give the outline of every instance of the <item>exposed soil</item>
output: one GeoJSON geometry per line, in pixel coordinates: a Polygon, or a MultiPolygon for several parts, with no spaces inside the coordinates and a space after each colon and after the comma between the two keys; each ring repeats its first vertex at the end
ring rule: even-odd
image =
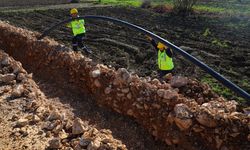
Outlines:
{"type": "MultiPolygon", "coordinates": [[[[108,130],[110,128],[121,128],[111,124],[105,128],[105,124],[112,120],[105,121],[105,120],[100,113],[109,113],[110,119],[113,116],[120,116],[118,115],[113,115],[109,112],[95,106],[92,101],[82,103],[84,99],[88,99],[71,92],[61,91],[62,90],[51,83],[38,81],[41,88],[45,93],[41,92],[39,88],[32,78],[32,74],[28,74],[22,67],[21,63],[15,61],[2,51],[0,51],[0,100],[0,150],[11,150],[30,149],[34,150],[49,149],[69,149],[70,147],[76,149],[86,148],[91,149],[95,149],[95,144],[97,144],[100,149],[119,149],[124,150],[128,148],[119,141],[113,138],[112,131],[108,130]],[[80,117],[80,124],[84,127],[84,131],[82,131],[79,124],[76,125],[75,120],[80,117]],[[80,144],[82,140],[86,144],[80,144]],[[96,108],[95,111],[88,110],[96,108]],[[105,139],[106,143],[102,143],[105,139]],[[92,122],[89,122],[90,118],[92,122]],[[59,137],[59,142],[57,142],[59,137]]],[[[139,131],[135,131],[131,136],[135,137],[139,131]]],[[[126,123],[121,123],[123,128],[126,123]]],[[[116,121],[113,123],[118,123],[123,121],[116,121]]],[[[131,131],[134,129],[125,128],[131,131]]],[[[117,133],[121,131],[113,131],[117,133]]],[[[129,122],[128,123],[133,124],[133,122],[129,122]]]]}
{"type": "MultiPolygon", "coordinates": [[[[249,39],[250,35],[248,31],[250,28],[249,23],[244,20],[250,18],[221,18],[217,16],[212,16],[214,20],[208,20],[209,17],[205,15],[199,16],[189,16],[184,18],[173,16],[169,14],[161,15],[153,13],[143,9],[111,7],[105,8],[85,8],[79,10],[84,14],[95,14],[115,17],[121,19],[140,25],[172,41],[177,45],[183,45],[193,47],[187,51],[214,67],[220,72],[241,85],[249,91],[249,79],[250,71],[249,63],[250,58],[249,45],[249,39]],[[218,40],[222,41],[226,40],[229,47],[225,48],[218,46],[218,40]],[[212,32],[206,37],[202,35],[207,27],[212,32]],[[241,27],[237,26],[237,31],[234,26],[228,27],[231,23],[234,25],[245,24],[241,27]],[[210,42],[217,38],[217,45],[210,42]],[[237,55],[230,55],[237,50],[237,55]],[[235,35],[236,30],[239,34],[235,35]]],[[[164,143],[157,141],[143,128],[129,118],[113,112],[104,108],[98,107],[93,98],[88,95],[68,84],[59,84],[50,80],[48,76],[39,76],[39,71],[33,73],[35,80],[44,94],[49,98],[48,103],[56,104],[62,108],[66,107],[73,111],[74,115],[94,126],[99,130],[104,129],[111,129],[113,137],[122,141],[128,149],[179,149],[174,146],[168,147],[164,143]]],[[[156,69],[156,52],[148,43],[145,39],[144,35],[139,34],[125,28],[109,23],[87,20],[88,36],[85,43],[90,47],[101,60],[92,56],[95,61],[114,66],[116,68],[124,67],[133,72],[137,73],[142,76],[148,75],[155,76],[155,73],[151,71],[156,69]]],[[[40,10],[33,13],[17,12],[19,13],[0,13],[0,20],[8,20],[13,24],[42,32],[47,27],[54,23],[67,18],[68,14],[68,10],[40,10]]],[[[193,77],[200,77],[204,74],[193,65],[185,61],[182,57],[175,55],[176,68],[175,73],[193,77]]],[[[71,36],[68,29],[64,28],[63,28],[52,33],[51,36],[65,44],[70,45],[69,43],[71,36]]],[[[10,105],[5,100],[3,107],[15,108],[6,105],[10,105]]],[[[26,62],[26,66],[30,65],[29,69],[33,67],[32,64],[26,62]]],[[[56,72],[60,74],[65,72],[56,72]]],[[[191,98],[195,98],[192,94],[191,98]]]]}
{"type": "MultiPolygon", "coordinates": [[[[249,76],[250,76],[249,67],[250,63],[249,40],[250,35],[248,31],[250,30],[249,16],[217,16],[214,14],[206,14],[192,15],[185,17],[181,17],[170,14],[157,14],[144,9],[136,8],[105,7],[103,8],[83,8],[79,10],[81,15],[101,15],[115,17],[141,26],[167,39],[177,45],[190,47],[185,50],[190,53],[207,64],[226,77],[242,87],[248,92],[250,92],[249,76]],[[209,28],[209,32],[204,37],[205,30],[209,28]]],[[[87,34],[86,45],[93,49],[94,53],[101,59],[95,61],[114,66],[116,68],[124,67],[131,71],[143,76],[147,75],[154,76],[157,69],[156,64],[156,52],[145,39],[144,35],[139,34],[129,29],[109,23],[100,21],[86,20],[87,34]],[[126,45],[133,46],[128,48],[126,45]]],[[[19,26],[42,32],[47,28],[60,21],[68,18],[68,10],[42,10],[31,13],[20,12],[12,13],[0,13],[1,20],[7,20],[16,25],[19,26]]],[[[190,63],[183,59],[180,55],[176,54],[174,59],[176,66],[175,73],[193,77],[204,78],[204,73],[199,69],[190,63]]],[[[71,31],[63,27],[50,34],[50,36],[70,46],[71,37],[70,33],[71,31]]],[[[235,97],[227,97],[232,99],[235,97]]]]}
{"type": "MultiPolygon", "coordinates": [[[[212,93],[210,87],[199,83],[199,82],[178,77],[168,77],[168,83],[160,83],[158,79],[140,78],[136,75],[131,74],[124,68],[114,69],[101,64],[97,64],[81,54],[73,52],[69,49],[62,47],[56,42],[47,38],[41,41],[34,40],[36,33],[9,25],[0,21],[0,46],[4,48],[7,52],[17,59],[21,61],[23,65],[41,81],[47,81],[41,85],[49,97],[60,97],[57,99],[52,99],[52,103],[57,100],[72,104],[75,108],[84,109],[82,106],[90,107],[92,109],[85,109],[86,113],[76,109],[77,114],[83,112],[83,117],[90,117],[91,122],[104,125],[92,118],[92,110],[103,113],[104,118],[113,116],[113,113],[109,114],[104,112],[100,112],[93,103],[106,107],[126,116],[131,116],[148,131],[157,138],[169,145],[171,145],[170,149],[234,149],[238,148],[243,149],[249,149],[249,117],[247,109],[242,112],[237,112],[237,103],[234,101],[228,101],[212,93]],[[72,97],[78,99],[81,95],[81,102],[77,101],[71,100],[72,97]],[[90,99],[92,103],[86,105],[81,103],[88,103],[90,99]]],[[[80,132],[83,136],[70,140],[70,145],[75,148],[80,146],[95,147],[105,147],[113,145],[119,148],[125,147],[117,140],[107,144],[112,138],[111,132],[105,132],[108,136],[103,135],[103,129],[98,132],[95,129],[86,131],[87,123],[82,123],[80,132]],[[93,140],[88,145],[85,145],[88,140],[93,140]],[[107,141],[106,136],[111,138],[107,141]]],[[[72,132],[67,129],[68,124],[61,123],[60,118],[65,118],[56,111],[52,109],[52,113],[44,113],[45,121],[52,120],[44,125],[45,129],[52,130],[51,132],[60,136],[61,129],[64,128],[71,134],[70,139],[79,134],[78,126],[83,122],[76,118],[72,127],[72,132]]],[[[125,139],[128,145],[134,146],[140,139],[133,139],[134,135],[128,134],[122,130],[115,130],[121,127],[115,120],[115,126],[112,126],[112,130],[119,131],[117,136],[122,136],[129,135],[131,141],[125,139]]],[[[55,138],[50,141],[50,147],[61,148],[60,141],[68,148],[68,140],[55,138]]],[[[15,79],[15,74],[3,74],[0,79],[5,82],[7,79],[11,81],[15,79]]],[[[109,126],[112,121],[99,118],[106,123],[103,124],[109,126]]],[[[19,84],[12,93],[20,94],[19,84]]],[[[11,72],[17,73],[19,70],[15,64],[11,72]]],[[[137,148],[141,149],[146,144],[142,142],[137,148]]],[[[1,64],[7,64],[4,58],[1,64]]],[[[155,144],[149,146],[153,148],[155,148],[155,144]]],[[[3,73],[9,70],[4,68],[3,73]]],[[[38,111],[37,107],[31,107],[38,111]]],[[[28,94],[29,97],[34,94],[28,94]]],[[[121,124],[126,125],[123,121],[121,124]]],[[[161,146],[157,144],[156,147],[161,146]]]]}
{"type": "MultiPolygon", "coordinates": [[[[123,141],[127,148],[132,150],[141,149],[175,149],[175,147],[167,146],[164,142],[155,140],[155,138],[145,129],[129,117],[124,116],[105,108],[98,106],[95,101],[90,95],[86,95],[79,89],[69,83],[68,81],[64,82],[67,79],[63,79],[61,75],[64,72],[58,72],[58,77],[56,82],[54,77],[50,78],[50,72],[42,73],[45,70],[39,70],[38,64],[34,66],[27,61],[23,63],[30,69],[32,66],[36,68],[36,72],[34,72],[34,78],[35,82],[31,80],[32,74],[29,75],[29,80],[25,84],[34,86],[29,90],[40,93],[45,96],[43,96],[36,98],[32,98],[32,102],[34,101],[38,106],[45,110],[44,116],[41,121],[34,125],[29,125],[29,124],[22,128],[14,128],[15,123],[19,119],[25,118],[30,115],[38,115],[38,112],[37,112],[32,109],[32,112],[23,108],[30,104],[29,100],[23,94],[19,99],[14,98],[10,102],[9,97],[12,93],[12,89],[16,86],[18,81],[14,78],[13,81],[7,84],[1,81],[1,96],[0,107],[2,111],[0,112],[1,131],[0,149],[8,150],[9,149],[44,149],[49,146],[48,141],[55,137],[54,133],[44,129],[43,131],[43,126],[47,123],[46,119],[53,110],[59,110],[62,114],[66,114],[68,121],[72,122],[77,117],[88,123],[88,127],[91,129],[98,129],[99,131],[108,130],[112,132],[112,136],[117,139],[123,141]],[[21,135],[25,132],[25,136],[21,135]]],[[[1,75],[12,73],[14,69],[7,65],[1,65],[1,75]]],[[[1,51],[0,55],[1,61],[3,64],[8,56],[1,51]]],[[[68,132],[70,136],[68,137],[70,141],[79,140],[79,136],[75,136],[68,132]]],[[[67,142],[63,144],[63,149],[68,147],[67,142]]],[[[13,64],[13,59],[8,59],[10,64],[13,64]]],[[[34,106],[34,110],[38,110],[38,108],[34,106]]],[[[116,141],[111,138],[115,143],[120,143],[116,141]]],[[[53,119],[50,124],[55,123],[53,119]]],[[[70,146],[74,148],[75,144],[70,146]]],[[[108,149],[113,149],[111,148],[105,147],[108,149]]],[[[17,76],[13,73],[14,77],[17,76]]],[[[29,70],[29,71],[33,72],[33,70],[29,70]]],[[[94,136],[92,140],[94,142],[94,136]]],[[[110,144],[114,146],[115,144],[110,144]]]]}

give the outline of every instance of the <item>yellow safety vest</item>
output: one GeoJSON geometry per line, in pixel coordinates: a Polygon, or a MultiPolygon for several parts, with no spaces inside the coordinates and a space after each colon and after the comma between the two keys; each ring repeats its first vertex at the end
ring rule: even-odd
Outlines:
{"type": "Polygon", "coordinates": [[[74,20],[70,22],[67,26],[71,28],[72,28],[73,35],[75,36],[79,34],[85,33],[86,32],[84,24],[85,24],[84,20],[82,19],[78,20],[74,20]]]}
{"type": "Polygon", "coordinates": [[[171,56],[170,58],[166,53],[166,50],[162,51],[158,50],[158,66],[160,70],[171,70],[175,67],[174,66],[171,56]]]}

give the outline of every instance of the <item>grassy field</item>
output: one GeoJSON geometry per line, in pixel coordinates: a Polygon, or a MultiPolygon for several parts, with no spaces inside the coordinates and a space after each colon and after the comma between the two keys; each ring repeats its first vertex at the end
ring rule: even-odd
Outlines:
{"type": "MultiPolygon", "coordinates": [[[[250,15],[250,1],[246,0],[242,0],[242,2],[239,2],[239,0],[225,0],[211,1],[201,0],[197,2],[198,3],[194,6],[194,10],[199,11],[211,12],[216,13],[222,13],[237,14],[250,15]]],[[[142,4],[142,0],[101,0],[101,4],[121,5],[138,7],[142,4]]],[[[153,0],[151,1],[153,6],[165,4],[166,5],[173,6],[172,0],[153,0]]]]}

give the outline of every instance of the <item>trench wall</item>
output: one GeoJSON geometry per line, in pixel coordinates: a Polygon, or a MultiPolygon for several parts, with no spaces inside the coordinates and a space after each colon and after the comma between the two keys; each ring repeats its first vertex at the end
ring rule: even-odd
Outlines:
{"type": "MultiPolygon", "coordinates": [[[[149,131],[157,139],[164,141],[169,145],[177,145],[185,149],[220,149],[224,148],[231,149],[249,149],[250,133],[249,135],[250,122],[249,124],[250,117],[240,112],[237,112],[237,103],[234,101],[226,101],[220,97],[214,97],[210,102],[198,103],[197,98],[190,98],[186,97],[180,93],[178,88],[173,87],[167,83],[162,84],[156,79],[152,79],[140,78],[136,75],[131,75],[126,69],[122,68],[116,70],[101,64],[97,64],[90,59],[61,46],[61,45],[51,39],[46,38],[40,42],[35,38],[40,34],[12,26],[0,21],[0,48],[4,50],[17,60],[21,61],[23,65],[28,71],[33,73],[38,77],[55,82],[60,86],[64,87],[72,84],[74,88],[94,98],[99,105],[109,108],[122,114],[130,116],[149,131]]],[[[198,94],[206,95],[206,91],[202,91],[198,94]]],[[[187,83],[186,88],[189,88],[187,83]]]]}
{"type": "Polygon", "coordinates": [[[25,6],[29,5],[27,6],[38,5],[43,5],[58,4],[67,3],[71,1],[69,0],[1,0],[0,3],[0,7],[16,6],[25,6]]]}

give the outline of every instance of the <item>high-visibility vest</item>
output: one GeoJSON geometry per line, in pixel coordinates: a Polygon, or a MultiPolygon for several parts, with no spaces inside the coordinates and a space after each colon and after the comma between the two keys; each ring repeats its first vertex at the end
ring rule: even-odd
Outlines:
{"type": "Polygon", "coordinates": [[[75,36],[79,34],[85,33],[86,32],[84,24],[85,24],[84,20],[82,19],[78,20],[74,20],[70,22],[67,26],[71,28],[72,28],[73,35],[75,36]]]}
{"type": "Polygon", "coordinates": [[[171,56],[170,58],[166,53],[166,50],[162,51],[158,50],[158,66],[160,70],[171,70],[175,67],[174,66],[171,56]]]}

